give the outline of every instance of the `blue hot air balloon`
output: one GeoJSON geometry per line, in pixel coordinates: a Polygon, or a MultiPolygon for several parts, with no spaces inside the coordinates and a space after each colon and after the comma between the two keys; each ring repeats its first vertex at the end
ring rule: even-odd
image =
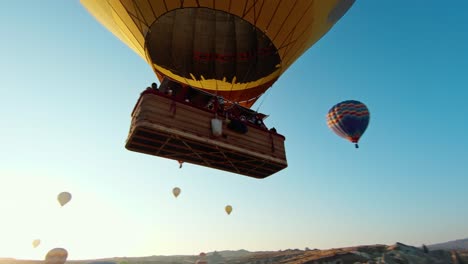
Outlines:
{"type": "Polygon", "coordinates": [[[370,114],[368,109],[364,103],[354,100],[346,100],[335,105],[330,109],[327,115],[327,123],[330,128],[338,135],[354,143],[356,148],[358,148],[358,142],[361,137],[364,133],[368,126],[370,118],[370,114]]]}

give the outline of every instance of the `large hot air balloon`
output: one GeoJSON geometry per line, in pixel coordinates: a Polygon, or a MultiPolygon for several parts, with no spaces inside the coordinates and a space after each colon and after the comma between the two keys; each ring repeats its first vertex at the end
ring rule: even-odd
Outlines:
{"type": "Polygon", "coordinates": [[[58,194],[57,199],[60,204],[62,207],[70,201],[72,197],[71,193],[67,192],[62,192],[58,194]]]}
{"type": "Polygon", "coordinates": [[[232,210],[232,206],[231,205],[227,205],[225,208],[226,213],[229,215],[231,214],[232,210]]]}
{"type": "Polygon", "coordinates": [[[368,126],[370,118],[370,114],[368,109],[364,103],[354,100],[348,100],[339,103],[333,106],[329,111],[327,115],[327,123],[330,128],[338,135],[350,141],[355,144],[356,148],[358,148],[358,142],[361,137],[364,133],[368,126]]]}
{"type": "Polygon", "coordinates": [[[63,264],[65,263],[68,256],[68,251],[63,248],[54,248],[47,253],[45,259],[45,264],[63,264]]]}
{"type": "Polygon", "coordinates": [[[32,244],[34,248],[38,247],[39,246],[41,241],[39,240],[41,239],[36,239],[34,240],[33,240],[32,244]]]}
{"type": "Polygon", "coordinates": [[[126,146],[130,150],[233,172],[257,178],[263,178],[287,167],[283,136],[266,128],[262,120],[267,116],[249,109],[278,79],[298,58],[331,29],[353,4],[356,0],[254,0],[184,0],[178,1],[156,0],[81,0],[82,5],[103,25],[149,64],[162,84],[159,89],[155,86],[143,92],[132,114],[132,124],[126,146]],[[220,122],[229,119],[227,123],[220,122]]]}
{"type": "Polygon", "coordinates": [[[173,195],[177,198],[181,192],[181,189],[179,187],[175,187],[174,189],[173,187],[172,193],[173,191],[173,195]]]}

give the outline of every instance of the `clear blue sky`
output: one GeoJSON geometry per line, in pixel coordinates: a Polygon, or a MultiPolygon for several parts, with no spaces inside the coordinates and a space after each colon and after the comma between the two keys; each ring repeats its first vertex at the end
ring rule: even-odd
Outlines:
{"type": "Polygon", "coordinates": [[[153,72],[144,61],[103,27],[76,1],[29,1],[5,2],[0,10],[0,123],[0,189],[0,257],[32,258],[41,259],[49,249],[60,246],[68,249],[70,259],[171,254],[197,254],[202,251],[230,249],[275,250],[290,248],[326,248],[379,243],[391,244],[397,241],[415,245],[427,244],[468,237],[468,161],[467,116],[468,58],[467,1],[461,0],[444,2],[416,0],[358,1],[330,32],[298,60],[254,107],[269,115],[266,123],[285,135],[289,167],[265,180],[259,180],[188,164],[180,171],[177,162],[127,151],[124,146],[130,123],[130,113],[142,89],[155,80],[153,72]],[[365,102],[371,111],[371,121],[357,151],[351,143],[336,136],[326,125],[325,115],[332,105],[347,98],[365,102]],[[73,193],[73,200],[61,209],[54,197],[63,190],[73,193]],[[183,191],[177,200],[172,196],[171,191],[177,185],[183,191]],[[30,245],[34,238],[42,238],[42,243],[36,250],[30,245]],[[226,203],[235,208],[229,217],[224,212],[226,203]]]}

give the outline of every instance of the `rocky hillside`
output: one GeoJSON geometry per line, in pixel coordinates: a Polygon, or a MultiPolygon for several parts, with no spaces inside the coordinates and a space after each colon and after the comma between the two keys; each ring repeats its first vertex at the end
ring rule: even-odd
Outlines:
{"type": "Polygon", "coordinates": [[[355,264],[359,263],[376,264],[415,264],[419,263],[430,264],[458,264],[465,263],[456,252],[451,252],[442,250],[438,250],[425,252],[422,249],[398,243],[392,246],[380,245],[362,246],[336,249],[322,250],[298,251],[289,251],[270,253],[255,253],[254,255],[244,259],[228,263],[238,263],[259,264],[270,263],[311,264],[355,264]]]}
{"type": "Polygon", "coordinates": [[[430,245],[427,247],[430,249],[435,249],[454,250],[463,250],[467,251],[468,249],[468,238],[466,239],[462,239],[441,243],[430,245]]]}
{"type": "MultiPolygon", "coordinates": [[[[468,264],[468,251],[429,250],[425,251],[423,249],[398,243],[390,246],[384,245],[373,245],[321,250],[316,249],[312,250],[292,250],[260,252],[251,252],[243,250],[237,251],[221,251],[208,253],[203,261],[199,261],[198,256],[156,256],[133,258],[116,258],[97,260],[82,260],[68,261],[69,264],[109,264],[113,263],[118,264],[183,264],[193,263],[216,264],[270,264],[274,263],[307,264],[415,264],[468,264]]],[[[0,259],[0,264],[38,264],[43,262],[37,261],[15,260],[11,259],[0,259]]]]}

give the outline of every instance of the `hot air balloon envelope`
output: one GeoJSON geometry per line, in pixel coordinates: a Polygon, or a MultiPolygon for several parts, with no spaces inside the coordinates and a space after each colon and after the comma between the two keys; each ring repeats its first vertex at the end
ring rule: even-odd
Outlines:
{"type": "Polygon", "coordinates": [[[173,192],[172,190],[174,196],[177,198],[181,192],[181,189],[177,187],[173,188],[173,192]]]}
{"type": "Polygon", "coordinates": [[[301,0],[293,1],[287,0],[265,1],[235,0],[197,1],[193,0],[179,1],[169,1],[149,0],[143,1],[115,0],[109,1],[81,0],[82,5],[103,25],[147,62],[161,80],[166,77],[186,85],[218,94],[231,101],[235,101],[249,107],[309,48],[331,29],[336,22],[344,15],[353,4],[355,0],[335,0],[319,1],[301,0]]]}
{"type": "Polygon", "coordinates": [[[68,256],[68,252],[63,248],[54,248],[47,253],[45,259],[45,264],[63,264],[65,263],[68,256]]]}
{"type": "Polygon", "coordinates": [[[361,102],[354,100],[348,100],[339,103],[333,106],[329,111],[327,115],[327,123],[330,128],[338,135],[356,144],[356,147],[358,147],[357,143],[366,130],[368,126],[370,118],[370,114],[368,109],[366,105],[361,102]]]}
{"type": "Polygon", "coordinates": [[[61,192],[57,197],[57,199],[59,202],[61,206],[63,206],[68,203],[71,199],[72,197],[71,193],[67,192],[61,192]]]}
{"type": "Polygon", "coordinates": [[[36,240],[33,240],[32,244],[34,248],[38,247],[39,246],[41,241],[38,239],[34,239],[36,240]]]}
{"type": "Polygon", "coordinates": [[[232,206],[231,205],[227,205],[225,208],[226,213],[229,215],[231,214],[232,210],[232,206]]]}

